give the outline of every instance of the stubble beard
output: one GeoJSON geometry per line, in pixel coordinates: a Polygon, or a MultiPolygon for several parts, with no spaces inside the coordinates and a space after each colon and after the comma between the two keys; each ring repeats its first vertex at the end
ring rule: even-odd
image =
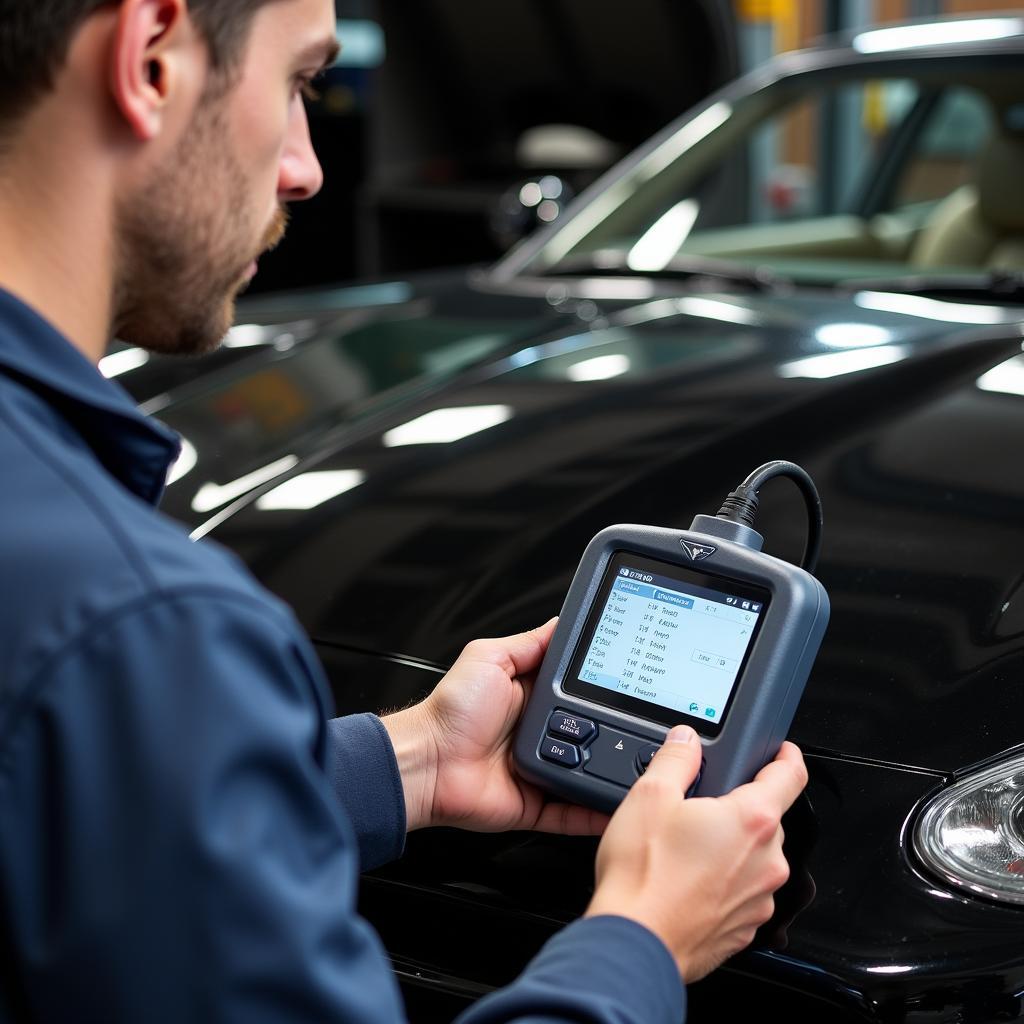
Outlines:
{"type": "Polygon", "coordinates": [[[141,191],[119,204],[117,220],[118,262],[114,300],[113,334],[122,341],[158,353],[194,355],[211,351],[218,346],[234,322],[236,297],[248,283],[246,272],[254,256],[275,246],[284,234],[288,216],[281,206],[261,239],[249,211],[251,200],[243,168],[230,148],[224,106],[214,98],[201,103],[191,128],[168,165],[157,169],[141,191]]]}

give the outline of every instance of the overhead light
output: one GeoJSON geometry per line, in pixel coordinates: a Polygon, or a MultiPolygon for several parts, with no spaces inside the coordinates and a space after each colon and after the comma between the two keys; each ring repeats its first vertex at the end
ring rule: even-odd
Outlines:
{"type": "Polygon", "coordinates": [[[450,443],[500,424],[513,417],[513,409],[506,405],[485,405],[446,408],[435,410],[387,432],[383,436],[383,444],[388,447],[419,444],[450,443]]]}
{"type": "Polygon", "coordinates": [[[631,367],[631,361],[628,355],[620,353],[594,357],[571,364],[566,371],[566,375],[571,381],[579,382],[600,380],[613,378],[627,373],[631,367]]]}
{"type": "Polygon", "coordinates": [[[679,315],[680,311],[678,300],[665,298],[643,303],[626,309],[621,313],[615,314],[613,319],[616,326],[633,326],[650,323],[655,320],[679,315]]]}
{"type": "Polygon", "coordinates": [[[761,318],[751,310],[735,303],[698,296],[686,296],[677,300],[678,312],[688,315],[718,320],[726,322],[744,325],[756,325],[761,322],[761,318]]]}
{"type": "Polygon", "coordinates": [[[229,348],[239,348],[259,346],[271,343],[275,339],[276,329],[264,325],[254,324],[239,324],[230,329],[222,342],[223,346],[229,348]]]}
{"type": "Polygon", "coordinates": [[[809,357],[780,365],[777,370],[779,376],[787,378],[805,378],[824,379],[861,371],[896,362],[906,357],[908,351],[906,346],[891,345],[867,349],[846,351],[809,357]]]}
{"type": "Polygon", "coordinates": [[[678,253],[681,246],[689,235],[699,214],[700,204],[694,199],[690,198],[677,203],[654,223],[631,248],[627,257],[627,264],[632,270],[656,272],[664,269],[678,253]]]}
{"type": "Polygon", "coordinates": [[[545,198],[539,182],[531,181],[524,184],[520,189],[519,198],[521,204],[525,207],[534,207],[541,203],[545,198]]]}
{"type": "Polygon", "coordinates": [[[997,306],[969,304],[939,300],[921,296],[896,293],[866,291],[857,293],[854,297],[855,303],[863,308],[888,312],[892,312],[945,322],[986,325],[1018,321],[1022,319],[1020,312],[997,306]]]}
{"type": "Polygon", "coordinates": [[[758,325],[762,319],[750,309],[731,301],[700,296],[685,296],[678,298],[656,300],[631,307],[614,316],[613,321],[616,326],[635,326],[674,316],[685,315],[744,325],[758,325]]]}
{"type": "Polygon", "coordinates": [[[208,483],[201,486],[192,500],[191,507],[197,513],[209,512],[229,502],[294,467],[299,461],[297,456],[289,455],[238,479],[223,485],[208,483]]]}
{"type": "Polygon", "coordinates": [[[364,483],[366,475],[363,471],[349,469],[333,471],[316,471],[299,474],[260,496],[256,501],[256,508],[263,511],[278,510],[309,510],[364,483]]]}
{"type": "Polygon", "coordinates": [[[1024,354],[1012,358],[992,368],[976,380],[977,388],[987,391],[1024,396],[1024,354]]]}
{"type": "Polygon", "coordinates": [[[556,200],[560,198],[564,190],[564,183],[560,178],[554,175],[544,175],[539,181],[539,185],[544,198],[552,200],[556,200]]]}
{"type": "Polygon", "coordinates": [[[224,348],[242,348],[264,346],[272,346],[280,351],[286,351],[294,346],[298,338],[306,338],[314,333],[316,326],[314,321],[307,320],[285,325],[240,324],[232,327],[221,343],[224,348]]]}
{"type": "MultiPolygon", "coordinates": [[[[514,353],[508,357],[508,364],[513,369],[520,369],[535,363],[548,355],[548,346],[530,346],[514,353]]],[[[566,340],[570,342],[588,339],[588,335],[576,335],[566,340]]]]}
{"type": "Polygon", "coordinates": [[[140,348],[132,347],[103,357],[98,364],[98,368],[101,374],[108,379],[116,377],[145,365],[150,359],[150,353],[140,348]]]}
{"type": "Polygon", "coordinates": [[[1012,37],[1024,31],[1024,22],[1014,18],[986,18],[984,19],[942,22],[901,26],[872,30],[858,34],[853,40],[853,48],[862,53],[873,53],[958,43],[975,42],[1012,37]]]}
{"type": "Polygon", "coordinates": [[[597,278],[589,280],[584,279],[573,282],[573,295],[580,298],[622,300],[642,300],[650,298],[655,292],[655,284],[651,279],[631,278],[616,279],[612,278],[597,278]]]}
{"type": "Polygon", "coordinates": [[[890,342],[894,336],[891,331],[878,325],[854,323],[831,323],[819,327],[815,332],[816,339],[822,344],[832,348],[848,349],[881,345],[890,342]]]}
{"type": "Polygon", "coordinates": [[[537,217],[542,221],[550,223],[555,220],[559,216],[561,209],[558,203],[549,199],[544,199],[537,208],[537,217]]]}
{"type": "Polygon", "coordinates": [[[181,438],[181,450],[178,457],[169,469],[166,484],[169,486],[189,473],[196,465],[198,456],[195,448],[187,439],[181,438]]]}

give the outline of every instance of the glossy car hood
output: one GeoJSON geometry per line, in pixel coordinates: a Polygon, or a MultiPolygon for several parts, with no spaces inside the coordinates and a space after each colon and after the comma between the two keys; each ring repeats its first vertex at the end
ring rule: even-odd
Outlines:
{"type": "MultiPolygon", "coordinates": [[[[445,666],[469,639],[534,627],[557,613],[578,560],[590,536],[612,522],[687,527],[696,513],[714,513],[727,492],[761,462],[780,457],[801,463],[817,480],[826,519],[819,575],[832,600],[831,623],[791,733],[806,749],[947,772],[1019,742],[1019,692],[1024,673],[1024,365],[1018,328],[972,326],[972,308],[909,317],[825,292],[785,296],[702,294],[629,300],[488,295],[450,290],[410,306],[361,366],[402,359],[428,328],[480,346],[460,363],[419,368],[359,397],[351,416],[339,394],[360,380],[343,358],[357,349],[351,328],[299,343],[292,349],[175,399],[173,391],[159,414],[201,453],[216,452],[170,486],[169,509],[238,552],[267,586],[289,602],[320,647],[367,651],[445,666]],[[260,483],[246,444],[255,436],[272,477],[260,483]],[[270,419],[236,431],[243,443],[233,450],[231,431],[256,408],[270,419]]],[[[797,561],[804,539],[805,513],[796,490],[782,480],[765,488],[758,525],[770,553],[797,561]]]]}

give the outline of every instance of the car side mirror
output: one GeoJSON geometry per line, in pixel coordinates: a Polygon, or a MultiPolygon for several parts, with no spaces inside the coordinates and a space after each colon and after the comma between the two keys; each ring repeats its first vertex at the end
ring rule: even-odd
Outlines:
{"type": "Polygon", "coordinates": [[[557,220],[575,196],[575,189],[562,177],[555,174],[546,174],[521,180],[504,192],[495,205],[490,216],[490,227],[493,236],[502,250],[507,250],[537,229],[557,220]]]}

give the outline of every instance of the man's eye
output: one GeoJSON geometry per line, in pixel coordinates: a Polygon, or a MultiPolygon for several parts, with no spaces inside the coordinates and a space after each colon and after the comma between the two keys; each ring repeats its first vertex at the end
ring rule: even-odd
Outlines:
{"type": "Polygon", "coordinates": [[[311,102],[319,101],[322,97],[321,92],[317,89],[314,79],[302,79],[300,86],[301,93],[305,99],[311,102]]]}

